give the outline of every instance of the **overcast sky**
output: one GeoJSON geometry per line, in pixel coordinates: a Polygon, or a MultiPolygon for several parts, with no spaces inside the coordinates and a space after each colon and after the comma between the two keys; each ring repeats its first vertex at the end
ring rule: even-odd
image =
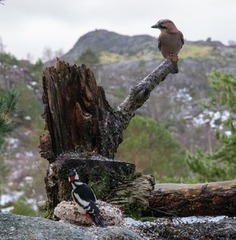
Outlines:
{"type": "Polygon", "coordinates": [[[5,46],[5,51],[9,52],[19,58],[27,58],[27,54],[31,54],[35,60],[42,57],[44,47],[50,48],[54,51],[62,48],[65,53],[70,50],[79,38],[79,37],[88,32],[97,29],[104,29],[127,35],[131,35],[146,34],[154,36],[158,35],[159,31],[150,27],[160,19],[167,18],[173,20],[184,35],[186,40],[205,40],[210,37],[214,40],[219,40],[226,44],[231,40],[236,41],[236,0],[68,0],[5,0],[4,5],[0,5],[0,36],[5,46]]]}

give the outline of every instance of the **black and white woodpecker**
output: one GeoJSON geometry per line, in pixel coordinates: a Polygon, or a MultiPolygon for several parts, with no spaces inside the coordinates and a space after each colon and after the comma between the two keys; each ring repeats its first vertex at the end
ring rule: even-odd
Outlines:
{"type": "Polygon", "coordinates": [[[86,184],[80,181],[79,178],[78,174],[75,169],[74,169],[69,172],[68,177],[69,181],[71,184],[73,189],[72,190],[72,197],[74,201],[84,209],[86,213],[92,220],[96,225],[101,227],[105,227],[105,224],[103,218],[100,214],[99,207],[98,209],[97,203],[97,199],[92,189],[86,184]]]}

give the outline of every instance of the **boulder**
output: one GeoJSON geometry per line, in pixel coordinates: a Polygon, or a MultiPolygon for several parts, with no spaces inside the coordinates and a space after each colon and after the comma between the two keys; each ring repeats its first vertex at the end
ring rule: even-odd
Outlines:
{"type": "Polygon", "coordinates": [[[0,213],[0,240],[30,240],[44,240],[48,239],[65,240],[104,240],[123,240],[137,240],[142,239],[139,235],[126,228],[113,226],[104,228],[92,227],[82,227],[50,220],[39,217],[33,217],[23,216],[11,214],[6,214],[0,213]]]}

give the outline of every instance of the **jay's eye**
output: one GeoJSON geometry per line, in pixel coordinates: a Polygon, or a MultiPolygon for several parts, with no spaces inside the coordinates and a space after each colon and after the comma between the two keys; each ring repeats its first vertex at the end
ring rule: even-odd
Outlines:
{"type": "Polygon", "coordinates": [[[163,25],[160,25],[160,28],[162,29],[166,29],[168,28],[163,25]]]}

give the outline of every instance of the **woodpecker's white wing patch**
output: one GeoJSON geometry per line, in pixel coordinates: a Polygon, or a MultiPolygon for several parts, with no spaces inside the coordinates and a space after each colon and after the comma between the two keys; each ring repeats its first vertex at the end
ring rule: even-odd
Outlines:
{"type": "Polygon", "coordinates": [[[84,208],[88,206],[90,202],[84,200],[80,198],[79,194],[78,194],[74,192],[73,194],[74,196],[73,197],[75,201],[76,202],[84,208]]]}

